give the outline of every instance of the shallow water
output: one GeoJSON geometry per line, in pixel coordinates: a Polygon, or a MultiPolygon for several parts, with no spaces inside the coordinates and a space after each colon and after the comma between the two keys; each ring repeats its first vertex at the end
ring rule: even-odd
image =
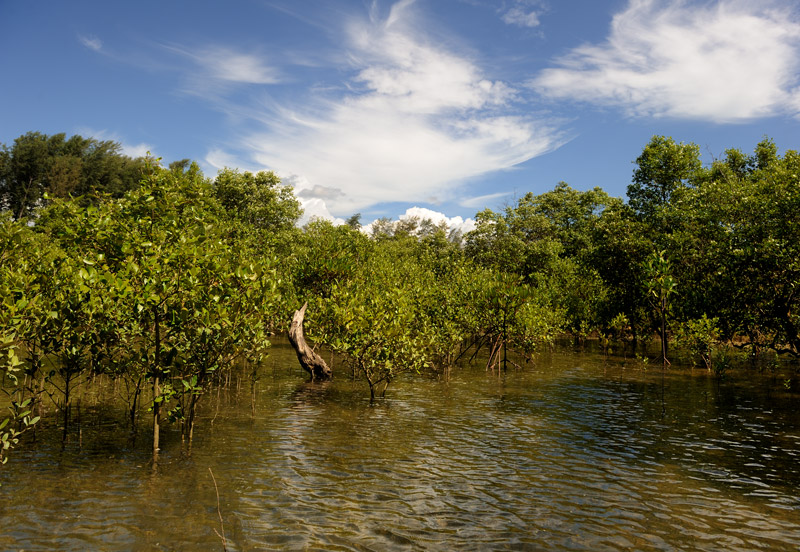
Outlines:
{"type": "Polygon", "coordinates": [[[391,385],[385,399],[370,407],[367,387],[342,375],[330,385],[307,384],[285,342],[278,341],[256,387],[254,413],[249,388],[207,397],[191,451],[181,446],[178,433],[167,430],[158,466],[152,465],[146,428],[134,444],[117,421],[123,415],[85,406],[63,449],[58,427],[40,429],[36,441],[14,451],[0,473],[0,550],[223,550],[215,489],[209,467],[216,479],[228,550],[797,550],[800,546],[800,398],[783,390],[778,377],[738,371],[721,384],[703,371],[671,369],[662,381],[661,369],[589,354],[557,353],[542,355],[534,365],[498,376],[477,366],[460,369],[446,382],[417,377],[391,385]]]}

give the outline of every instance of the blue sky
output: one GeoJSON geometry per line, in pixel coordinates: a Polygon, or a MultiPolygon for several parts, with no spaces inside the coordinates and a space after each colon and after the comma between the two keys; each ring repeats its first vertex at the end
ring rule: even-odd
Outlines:
{"type": "Polygon", "coordinates": [[[118,140],[132,156],[150,151],[165,161],[194,158],[209,177],[225,166],[251,170],[274,169],[302,200],[308,213],[343,218],[360,211],[366,223],[377,217],[419,213],[467,219],[483,208],[499,209],[528,192],[543,193],[562,180],[581,191],[598,185],[614,196],[624,196],[634,167],[632,163],[652,135],[660,134],[699,144],[706,163],[733,147],[749,152],[766,134],[782,149],[797,149],[800,136],[800,7],[795,0],[722,1],[580,0],[267,0],[122,2],[1,0],[0,5],[0,142],[8,143],[29,130],[118,140]]]}

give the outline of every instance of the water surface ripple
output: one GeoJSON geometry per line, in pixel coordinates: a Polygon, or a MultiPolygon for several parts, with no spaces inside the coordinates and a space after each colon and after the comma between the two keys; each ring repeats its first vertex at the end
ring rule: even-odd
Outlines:
{"type": "MultiPolygon", "coordinates": [[[[586,355],[552,354],[516,373],[488,374],[478,368],[465,368],[446,382],[417,378],[391,386],[386,399],[371,407],[364,386],[342,378],[328,385],[305,384],[296,371],[273,367],[257,384],[255,414],[246,391],[209,401],[190,454],[174,432],[166,435],[168,444],[156,469],[148,462],[146,431],[137,443],[107,437],[108,433],[86,421],[79,444],[73,438],[62,450],[60,441],[43,437],[15,453],[0,473],[3,495],[0,550],[221,550],[215,491],[207,468],[213,468],[219,488],[229,550],[800,550],[800,477],[796,469],[800,446],[797,397],[779,395],[755,375],[720,384],[704,374],[675,370],[666,373],[662,392],[660,371],[586,355]]],[[[292,364],[277,347],[274,362],[292,364]]]]}

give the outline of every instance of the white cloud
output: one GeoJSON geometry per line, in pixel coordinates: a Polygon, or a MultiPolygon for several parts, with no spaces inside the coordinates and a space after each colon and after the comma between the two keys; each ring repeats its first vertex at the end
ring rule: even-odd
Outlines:
{"type": "Polygon", "coordinates": [[[369,107],[418,114],[436,114],[443,110],[476,109],[491,105],[503,105],[513,93],[503,82],[493,82],[482,77],[479,69],[469,60],[422,41],[401,26],[396,14],[394,25],[375,27],[353,26],[351,37],[358,53],[355,62],[364,67],[356,78],[356,82],[363,83],[368,93],[360,99],[369,107]]]}
{"type": "Polygon", "coordinates": [[[330,213],[324,200],[317,198],[306,198],[298,197],[303,209],[303,214],[296,224],[301,227],[316,218],[330,221],[335,225],[341,225],[345,224],[345,220],[334,216],[330,213]]]}
{"type": "Polygon", "coordinates": [[[515,105],[515,91],[507,84],[492,79],[470,58],[433,43],[418,30],[425,25],[410,11],[413,1],[395,3],[385,21],[373,14],[371,21],[353,21],[347,26],[348,54],[350,75],[347,91],[335,97],[315,95],[305,104],[294,108],[286,104],[251,115],[265,124],[266,130],[245,140],[244,145],[251,149],[254,160],[283,174],[301,175],[310,183],[305,190],[298,184],[297,190],[312,198],[314,186],[341,191],[336,197],[324,197],[329,208],[335,213],[351,213],[381,202],[422,200],[433,196],[445,201],[466,178],[510,167],[556,148],[562,139],[554,126],[520,113],[515,105]]]}
{"type": "Polygon", "coordinates": [[[103,45],[102,41],[98,38],[94,36],[89,36],[79,35],[78,38],[81,43],[86,47],[96,52],[101,52],[103,45]]]}
{"type": "MultiPolygon", "coordinates": [[[[280,72],[265,61],[264,56],[251,53],[244,53],[225,46],[211,46],[199,49],[191,49],[174,45],[161,45],[165,50],[193,61],[193,66],[184,68],[185,78],[184,92],[195,95],[220,103],[220,108],[225,102],[221,99],[232,90],[241,85],[272,85],[281,82],[280,72]]],[[[242,108],[230,105],[225,108],[234,112],[243,110],[242,108]]]]}
{"type": "Polygon", "coordinates": [[[300,197],[304,197],[326,199],[335,199],[342,196],[343,192],[336,188],[331,188],[317,185],[310,188],[307,187],[300,190],[297,195],[300,197]]]}
{"type": "Polygon", "coordinates": [[[471,231],[476,227],[474,219],[468,218],[465,221],[461,216],[449,217],[443,213],[425,208],[415,207],[407,208],[405,214],[398,216],[399,220],[406,220],[415,217],[420,220],[429,220],[436,225],[445,223],[449,230],[458,230],[464,233],[471,231]]]}
{"type": "MultiPolygon", "coordinates": [[[[428,219],[436,225],[446,224],[448,234],[453,231],[457,231],[465,234],[475,229],[476,225],[475,221],[471,218],[463,219],[461,216],[449,217],[443,213],[429,209],[414,206],[406,210],[404,214],[399,215],[393,223],[396,227],[399,221],[404,221],[415,218],[420,222],[428,219]]],[[[368,234],[372,234],[372,229],[377,220],[374,220],[368,224],[363,226],[361,230],[368,234]]]]}
{"type": "Polygon", "coordinates": [[[543,70],[530,84],[542,94],[554,98],[565,98],[620,107],[632,116],[651,116],[729,122],[742,121],[789,112],[797,113],[800,60],[800,24],[789,3],[722,0],[715,2],[692,3],[685,1],[630,0],[628,8],[614,17],[609,36],[604,44],[580,46],[558,61],[559,67],[543,70]]]}
{"type": "Polygon", "coordinates": [[[227,48],[209,48],[194,54],[188,54],[201,66],[205,69],[211,78],[235,83],[254,84],[274,84],[280,81],[277,70],[265,64],[263,59],[259,56],[237,52],[227,48]]]}
{"type": "Polygon", "coordinates": [[[121,144],[123,154],[132,157],[142,157],[147,156],[148,152],[152,154],[154,150],[153,146],[144,142],[136,144],[131,144],[124,142],[120,142],[121,144]]]}
{"type": "Polygon", "coordinates": [[[225,168],[241,168],[236,157],[223,150],[218,148],[214,148],[207,153],[204,158],[204,164],[214,170],[219,171],[225,168]]]}
{"type": "Polygon", "coordinates": [[[517,4],[509,8],[503,13],[501,18],[505,23],[522,27],[534,28],[540,25],[540,10],[535,9],[531,2],[517,2],[517,4]]]}
{"type": "MultiPolygon", "coordinates": [[[[207,152],[202,161],[201,166],[206,174],[212,174],[218,172],[223,169],[227,168],[250,172],[254,174],[264,170],[269,170],[265,167],[243,162],[240,156],[219,148],[213,148],[207,152]]],[[[292,182],[282,181],[286,184],[292,185],[292,182]]]]}
{"type": "Polygon", "coordinates": [[[124,140],[116,133],[105,130],[97,130],[86,127],[82,127],[77,130],[77,133],[86,138],[90,137],[100,141],[113,141],[120,144],[122,154],[132,157],[144,157],[149,151],[151,155],[155,155],[154,147],[150,144],[142,142],[137,144],[132,144],[124,140]]]}
{"type": "Polygon", "coordinates": [[[303,210],[303,213],[297,222],[297,226],[301,227],[316,218],[330,221],[335,225],[340,225],[345,224],[345,220],[341,218],[333,216],[330,212],[325,201],[330,197],[335,197],[339,194],[337,190],[327,189],[322,189],[318,186],[312,187],[306,178],[300,175],[290,174],[288,175],[279,175],[282,183],[293,187],[295,195],[300,203],[303,210]]]}
{"type": "Polygon", "coordinates": [[[513,192],[499,192],[465,199],[459,202],[459,206],[476,209],[484,209],[495,203],[501,198],[510,196],[513,192]]]}

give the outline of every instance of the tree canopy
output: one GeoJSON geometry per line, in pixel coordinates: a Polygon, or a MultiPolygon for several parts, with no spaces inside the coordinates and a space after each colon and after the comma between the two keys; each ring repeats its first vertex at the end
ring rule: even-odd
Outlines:
{"type": "Polygon", "coordinates": [[[28,219],[36,208],[43,205],[46,198],[86,197],[107,194],[118,197],[137,186],[142,176],[144,160],[123,155],[121,145],[113,141],[101,141],[76,135],[68,138],[62,133],[49,136],[38,132],[30,132],[17,138],[11,147],[3,145],[0,149],[0,209],[9,210],[15,219],[28,219]]]}

